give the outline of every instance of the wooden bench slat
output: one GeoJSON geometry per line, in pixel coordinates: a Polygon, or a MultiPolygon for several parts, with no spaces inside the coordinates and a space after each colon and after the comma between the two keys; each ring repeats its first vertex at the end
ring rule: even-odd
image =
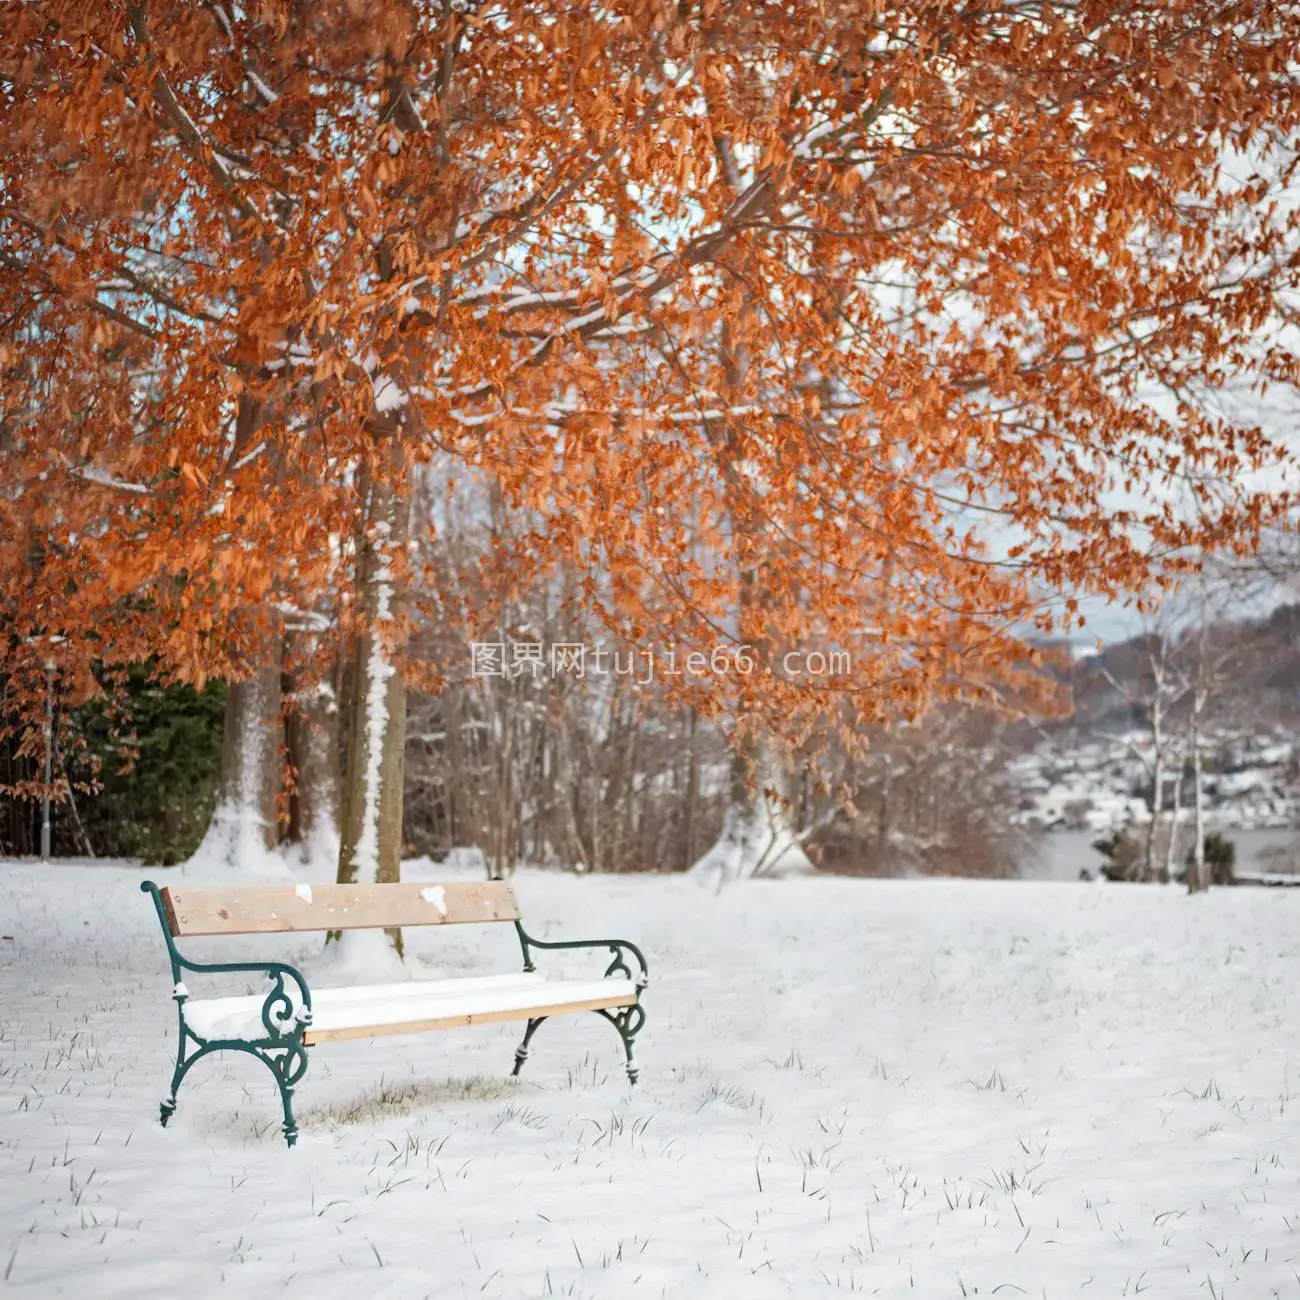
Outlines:
{"type": "Polygon", "coordinates": [[[633,1005],[637,1000],[635,992],[626,995],[498,1011],[464,1014],[413,1021],[331,1029],[306,1028],[303,1037],[304,1043],[310,1046],[325,1042],[457,1028],[480,1024],[517,1020],[542,1018],[555,1015],[621,1007],[633,1005]]]}
{"type": "Polygon", "coordinates": [[[356,885],[293,885],[169,886],[160,891],[172,937],[379,928],[405,926],[516,921],[522,915],[511,884],[500,881],[434,883],[420,882],[356,885]]]}

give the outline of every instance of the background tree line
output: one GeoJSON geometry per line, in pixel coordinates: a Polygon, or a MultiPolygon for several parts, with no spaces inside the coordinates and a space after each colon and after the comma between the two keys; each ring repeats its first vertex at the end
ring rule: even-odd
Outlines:
{"type": "MultiPolygon", "coordinates": [[[[527,863],[578,871],[686,871],[720,835],[730,797],[730,748],[718,726],[647,677],[646,659],[635,646],[605,647],[603,669],[551,669],[551,646],[596,647],[600,630],[555,613],[551,589],[515,599],[482,639],[546,647],[543,665],[476,675],[468,641],[415,628],[412,649],[451,669],[438,692],[412,692],[408,701],[404,762],[403,853],[441,858],[454,848],[477,848],[493,875],[527,863]]],[[[151,665],[137,665],[111,682],[102,700],[66,709],[56,703],[54,852],[60,856],[124,856],[165,863],[183,862],[198,850],[224,798],[233,801],[251,769],[256,778],[257,846],[329,862],[337,851],[339,802],[347,762],[346,701],[354,688],[343,671],[329,687],[296,694],[290,674],[228,690],[225,682],[163,685],[151,665]],[[256,728],[265,739],[252,762],[246,734],[256,728]]],[[[1020,857],[1007,814],[1015,804],[1000,765],[1010,753],[1010,718],[950,705],[912,727],[863,729],[848,747],[839,728],[783,754],[778,790],[813,864],[825,870],[877,876],[912,871],[991,875],[1014,874],[1020,857]]],[[[42,753],[36,747],[21,755],[13,733],[0,746],[7,793],[0,800],[0,853],[34,854],[39,840],[42,753]]]]}

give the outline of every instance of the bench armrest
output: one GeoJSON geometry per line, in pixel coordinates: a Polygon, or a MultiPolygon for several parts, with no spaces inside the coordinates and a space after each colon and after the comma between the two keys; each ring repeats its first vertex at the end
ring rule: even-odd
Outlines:
{"type": "Polygon", "coordinates": [[[649,983],[648,968],[643,954],[635,944],[621,939],[606,939],[545,941],[529,936],[519,921],[515,922],[523,954],[525,971],[531,972],[536,969],[531,957],[531,949],[561,950],[590,948],[594,949],[605,948],[613,955],[613,960],[605,971],[605,977],[621,975],[634,981],[638,992],[649,983]],[[635,972],[625,959],[625,953],[630,955],[636,967],[635,972]]]}
{"type": "MultiPolygon", "coordinates": [[[[310,992],[304,976],[295,968],[285,963],[273,961],[261,962],[195,963],[177,954],[177,965],[186,970],[204,974],[260,972],[266,976],[268,986],[260,1012],[261,1020],[270,1040],[298,1039],[303,1028],[310,1025],[312,1017],[310,992]],[[286,977],[296,985],[298,997],[297,1003],[285,985],[286,977]]],[[[173,995],[182,1007],[188,995],[185,985],[178,981],[173,995]]]]}
{"type": "Polygon", "coordinates": [[[180,968],[202,974],[247,973],[262,972],[275,986],[268,995],[268,1004],[278,996],[283,997],[285,977],[291,979],[297,987],[302,1009],[309,1015],[311,1004],[310,992],[304,976],[295,967],[279,961],[212,963],[196,963],[177,953],[177,964],[180,968]]]}
{"type": "Polygon", "coordinates": [[[163,932],[172,967],[174,986],[173,995],[182,1005],[189,993],[181,979],[182,970],[203,974],[263,973],[271,984],[266,996],[261,1015],[264,1026],[272,1037],[284,1037],[283,1024],[293,1022],[306,1026],[311,1021],[311,996],[305,977],[294,967],[286,963],[272,960],[211,963],[196,962],[186,957],[176,948],[167,920],[159,889],[154,882],[145,880],[140,886],[141,890],[152,895],[163,932]],[[297,986],[299,1002],[297,1007],[285,986],[286,977],[297,986]]]}

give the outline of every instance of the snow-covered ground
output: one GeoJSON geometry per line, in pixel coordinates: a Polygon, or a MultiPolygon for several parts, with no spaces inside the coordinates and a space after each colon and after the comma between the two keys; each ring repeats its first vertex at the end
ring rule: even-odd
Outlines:
{"type": "MultiPolygon", "coordinates": [[[[300,1146],[284,1148],[270,1075],[250,1061],[206,1062],[187,1081],[171,1128],[156,1125],[172,1057],[175,1016],[157,923],[133,868],[1,865],[0,968],[0,1291],[19,1297],[311,1296],[313,1300],[549,1296],[742,1300],[828,1296],[1059,1298],[1300,1296],[1300,923],[1300,891],[1222,890],[1193,899],[1174,888],[1030,882],[788,880],[734,885],[716,896],[683,879],[520,876],[525,912],[544,935],[620,933],[644,945],[652,965],[640,1088],[626,1086],[612,1030],[594,1016],[548,1023],[519,1082],[507,1079],[518,1029],[509,1026],[320,1047],[299,1093],[300,1146]]],[[[515,967],[508,926],[479,951],[469,930],[408,932],[414,949],[448,971],[515,967]]],[[[196,952],[307,954],[311,939],[195,943],[196,952]]]]}

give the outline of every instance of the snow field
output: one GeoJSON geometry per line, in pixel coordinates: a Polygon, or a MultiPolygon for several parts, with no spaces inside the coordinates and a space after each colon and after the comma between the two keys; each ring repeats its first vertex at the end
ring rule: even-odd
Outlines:
{"type": "MultiPolygon", "coordinates": [[[[202,1062],[187,1079],[170,1129],[156,1123],[175,1051],[175,1017],[161,936],[137,868],[0,864],[0,961],[0,1290],[18,1297],[311,1296],[314,1300],[556,1296],[764,1300],[768,1297],[1201,1297],[1230,1300],[1300,1297],[1300,1061],[1294,1048],[1300,985],[1295,893],[1240,889],[1192,899],[1175,889],[1026,882],[793,880],[736,884],[715,895],[682,878],[518,877],[525,918],[540,937],[618,935],[640,943],[652,965],[638,1089],[625,1084],[616,1034],[594,1015],[544,1025],[520,1081],[507,1078],[521,1025],[320,1046],[298,1091],[299,1147],[283,1146],[275,1087],[265,1068],[240,1058],[202,1062]]],[[[516,970],[519,955],[509,926],[406,932],[412,950],[445,976],[516,970]]],[[[193,957],[310,956],[319,944],[309,935],[189,943],[193,957]]],[[[545,954],[544,974],[591,973],[580,954],[545,954]]],[[[196,976],[186,981],[195,997],[219,990],[196,976]]],[[[438,879],[438,868],[420,863],[411,876],[438,879]]]]}

